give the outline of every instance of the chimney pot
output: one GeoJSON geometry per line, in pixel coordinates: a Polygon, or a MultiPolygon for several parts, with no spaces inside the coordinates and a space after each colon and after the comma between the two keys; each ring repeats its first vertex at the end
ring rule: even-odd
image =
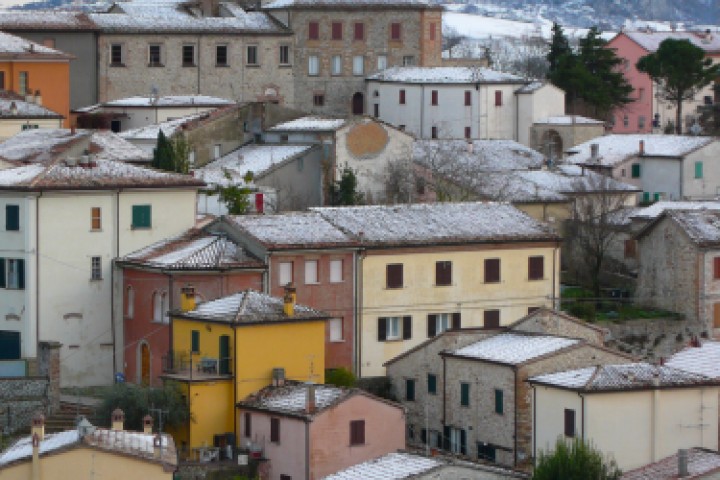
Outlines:
{"type": "Polygon", "coordinates": [[[38,412],[32,417],[31,424],[32,424],[31,431],[32,435],[38,437],[39,441],[41,441],[44,439],[45,427],[45,417],[42,412],[38,412]]]}
{"type": "Polygon", "coordinates": [[[640,155],[644,155],[645,153],[645,144],[644,140],[640,140],[639,143],[639,153],[640,155]]]}
{"type": "Polygon", "coordinates": [[[162,437],[159,432],[153,439],[153,449],[154,457],[158,460],[161,456],[162,441],[162,437]]]}
{"type": "Polygon", "coordinates": [[[591,160],[595,161],[596,160],[598,159],[599,155],[599,144],[595,143],[594,143],[590,145],[591,153],[591,160]]]}
{"type": "Polygon", "coordinates": [[[112,430],[117,431],[124,431],[124,412],[118,408],[113,411],[111,415],[112,423],[112,430]]]}
{"type": "Polygon", "coordinates": [[[196,302],[195,289],[193,285],[187,285],[181,288],[181,310],[184,312],[193,311],[196,307],[196,302]]]}
{"type": "Polygon", "coordinates": [[[144,434],[151,434],[152,432],[153,424],[153,420],[152,416],[148,415],[146,415],[143,419],[144,434]]]}
{"type": "Polygon", "coordinates": [[[311,414],[315,412],[316,408],[316,404],[315,385],[310,383],[307,387],[306,409],[306,413],[311,414]]]}

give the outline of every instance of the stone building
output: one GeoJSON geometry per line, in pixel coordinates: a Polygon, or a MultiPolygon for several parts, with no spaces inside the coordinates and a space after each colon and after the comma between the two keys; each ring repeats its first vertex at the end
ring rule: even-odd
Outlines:
{"type": "Polygon", "coordinates": [[[263,7],[293,32],[293,67],[295,98],[290,104],[299,109],[315,113],[343,115],[366,113],[365,77],[392,66],[435,66],[441,63],[442,21],[442,8],[423,0],[322,0],[275,0],[263,7]]]}

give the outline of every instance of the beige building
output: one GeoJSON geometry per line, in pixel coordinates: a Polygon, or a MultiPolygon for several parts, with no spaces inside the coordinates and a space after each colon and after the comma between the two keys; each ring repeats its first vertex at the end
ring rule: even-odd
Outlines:
{"type": "Polygon", "coordinates": [[[6,91],[0,99],[0,142],[5,140],[22,131],[33,129],[55,129],[62,128],[64,117],[60,114],[42,106],[42,101],[40,96],[28,96],[28,100],[22,97],[14,95],[6,91]]]}
{"type": "Polygon", "coordinates": [[[669,367],[636,363],[634,364],[594,366],[532,377],[528,380],[534,391],[532,403],[535,428],[533,439],[533,457],[541,451],[551,451],[558,438],[572,439],[577,438],[590,442],[603,453],[615,459],[621,469],[630,470],[657,461],[682,449],[697,447],[718,450],[718,394],[720,390],[720,381],[669,367]]]}

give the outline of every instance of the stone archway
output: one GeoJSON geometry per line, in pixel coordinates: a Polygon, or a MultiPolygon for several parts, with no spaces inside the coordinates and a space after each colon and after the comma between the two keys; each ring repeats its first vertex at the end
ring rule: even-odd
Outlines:
{"type": "Polygon", "coordinates": [[[562,158],[564,146],[562,136],[557,130],[549,129],[543,133],[541,141],[541,151],[547,158],[551,158],[555,160],[558,160],[562,158]]]}

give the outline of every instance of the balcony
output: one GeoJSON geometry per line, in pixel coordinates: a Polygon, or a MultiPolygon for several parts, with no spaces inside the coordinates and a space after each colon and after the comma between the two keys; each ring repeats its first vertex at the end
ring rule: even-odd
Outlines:
{"type": "Polygon", "coordinates": [[[220,357],[200,352],[196,353],[192,353],[188,351],[182,352],[170,352],[162,356],[163,376],[179,380],[200,380],[224,378],[232,378],[232,357],[220,357]]]}

